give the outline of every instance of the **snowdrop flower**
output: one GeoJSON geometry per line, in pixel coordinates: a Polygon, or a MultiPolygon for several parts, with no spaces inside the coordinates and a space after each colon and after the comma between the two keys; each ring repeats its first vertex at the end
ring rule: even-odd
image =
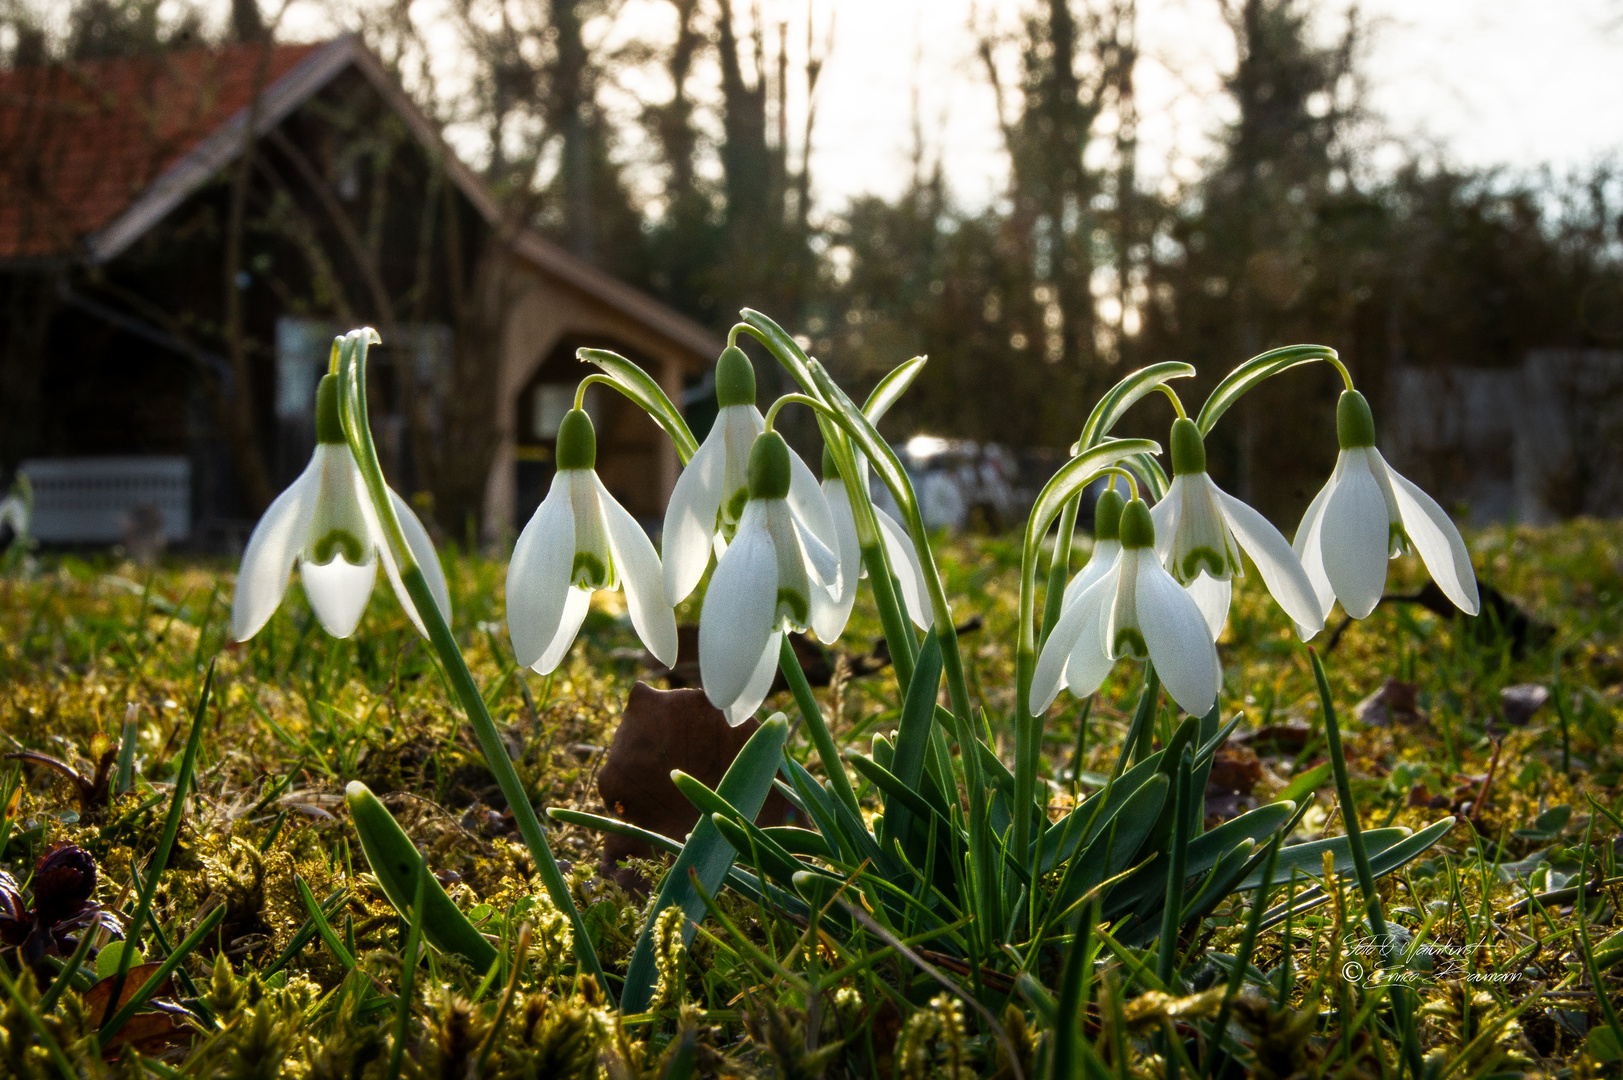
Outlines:
{"type": "Polygon", "coordinates": [[[632,624],[645,646],[667,667],[677,662],[678,638],[673,611],[664,598],[660,561],[649,538],[629,513],[609,493],[595,473],[595,431],[588,415],[578,408],[567,412],[560,426],[556,446],[557,469],[548,493],[518,538],[509,566],[506,587],[508,628],[518,662],[546,675],[557,667],[575,639],[595,590],[623,587],[632,624]]]}
{"type": "MultiPolygon", "coordinates": [[[[339,421],[337,376],[328,374],[318,384],[316,410],[317,445],[308,467],[269,507],[252,532],[239,569],[231,613],[234,639],[245,642],[261,629],[281,603],[293,564],[297,561],[309,604],[326,632],[341,639],[353,633],[371,595],[380,558],[401,605],[421,634],[428,633],[404,586],[339,421]]],[[[421,568],[442,616],[450,622],[451,612],[448,589],[438,557],[423,525],[401,497],[391,489],[389,495],[407,544],[421,568]]]]}
{"type": "Polygon", "coordinates": [[[1346,390],[1337,403],[1337,428],[1340,451],[1332,476],[1307,509],[1296,534],[1294,547],[1315,590],[1321,612],[1326,616],[1337,598],[1351,618],[1366,618],[1384,593],[1388,559],[1415,550],[1444,594],[1462,610],[1474,617],[1481,609],[1476,579],[1466,546],[1456,526],[1438,504],[1414,484],[1390,468],[1376,448],[1374,422],[1367,400],[1356,390],[1346,390]]]}
{"type": "MultiPolygon", "coordinates": [[[[846,487],[839,475],[832,456],[825,446],[822,467],[824,478],[820,489],[832,512],[840,571],[838,592],[830,597],[821,590],[812,590],[811,623],[820,641],[830,645],[844,630],[855,602],[858,579],[867,575],[862,559],[854,513],[846,487]]],[[[933,624],[933,615],[916,552],[904,529],[890,514],[876,506],[874,510],[887,558],[899,585],[900,596],[909,615],[916,625],[926,630],[933,624]]],[[[867,483],[867,464],[859,451],[856,456],[861,485],[867,483]]]]}
{"type": "MultiPolygon", "coordinates": [[[[840,589],[838,557],[815,533],[790,498],[794,456],[780,434],[769,431],[757,437],[748,457],[747,496],[734,538],[719,559],[702,605],[699,633],[700,677],[709,699],[735,727],[753,714],[769,691],[777,665],[782,633],[807,629],[817,591],[831,596],[840,589]]],[[[820,490],[812,494],[826,516],[829,512],[820,490]]]]}
{"type": "Polygon", "coordinates": [[[1230,607],[1233,577],[1242,576],[1241,549],[1252,557],[1269,591],[1294,622],[1304,641],[1322,630],[1324,618],[1316,593],[1296,553],[1278,530],[1253,508],[1217,487],[1206,472],[1206,457],[1200,429],[1194,421],[1179,417],[1172,426],[1170,442],[1174,478],[1167,493],[1152,510],[1158,540],[1157,549],[1171,575],[1186,587],[1201,609],[1214,640],[1222,633],[1230,607]]]}
{"type": "Polygon", "coordinates": [[[1155,551],[1156,528],[1147,505],[1135,497],[1120,511],[1119,550],[1106,569],[1073,599],[1067,596],[1061,615],[1039,655],[1030,692],[1034,714],[1039,715],[1050,706],[1063,685],[1080,697],[1096,691],[1118,658],[1150,659],[1171,698],[1188,713],[1203,716],[1211,710],[1221,683],[1221,672],[1215,646],[1199,606],[1167,571],[1155,551]]]}
{"type": "MultiPolygon", "coordinates": [[[[662,535],[664,582],[667,600],[673,607],[691,594],[703,576],[713,551],[718,558],[735,536],[748,501],[748,471],[752,445],[765,428],[763,416],[755,405],[756,388],[753,368],[744,353],[734,345],[726,347],[716,364],[716,392],[720,410],[707,436],[678,479],[668,504],[662,535]]],[[[798,455],[790,454],[789,505],[824,545],[832,550],[837,544],[832,516],[815,477],[798,455]]]]}

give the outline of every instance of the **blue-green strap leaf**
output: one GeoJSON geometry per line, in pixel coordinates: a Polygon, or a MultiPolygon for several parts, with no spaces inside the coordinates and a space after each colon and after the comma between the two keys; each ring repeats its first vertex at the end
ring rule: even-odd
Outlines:
{"type": "MultiPolygon", "coordinates": [[[[726,878],[737,854],[708,816],[702,816],[670,871],[665,877],[636,944],[627,972],[621,1007],[626,1014],[646,1011],[657,984],[654,929],[659,914],[672,905],[682,908],[686,921],[682,936],[684,944],[690,943],[706,907],[688,874],[691,869],[707,892],[714,893],[726,878]]],[[[775,714],[752,735],[725,773],[716,793],[746,816],[758,814],[771,788],[789,728],[783,714],[775,714]]]]}

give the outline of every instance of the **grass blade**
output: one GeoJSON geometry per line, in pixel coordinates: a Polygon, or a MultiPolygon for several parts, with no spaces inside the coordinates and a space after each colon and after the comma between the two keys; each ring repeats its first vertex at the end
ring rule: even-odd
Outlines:
{"type": "Polygon", "coordinates": [[[138,950],[142,929],[150,914],[151,901],[174,844],[184,812],[185,801],[190,790],[203,728],[204,715],[212,693],[215,675],[215,662],[211,660],[193,715],[191,728],[175,779],[175,786],[163,833],[148,869],[147,878],[136,912],[129,925],[111,991],[110,1000],[119,1001],[126,982],[132,958],[138,950]]]}

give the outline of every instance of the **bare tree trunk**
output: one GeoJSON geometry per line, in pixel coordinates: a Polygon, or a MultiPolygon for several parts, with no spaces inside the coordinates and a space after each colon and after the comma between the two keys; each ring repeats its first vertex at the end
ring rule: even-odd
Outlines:
{"type": "Polygon", "coordinates": [[[272,496],[270,478],[258,436],[254,407],[254,386],[244,336],[242,298],[239,276],[242,272],[242,239],[248,192],[256,151],[256,133],[272,49],[271,37],[263,36],[254,76],[253,93],[243,137],[243,148],[231,188],[223,270],[226,345],[234,382],[225,434],[232,451],[234,465],[250,515],[257,516],[269,503],[272,496]]]}
{"type": "Polygon", "coordinates": [[[596,256],[596,243],[593,201],[590,135],[585,114],[589,58],[583,38],[578,0],[552,0],[552,23],[556,38],[557,60],[553,83],[554,106],[556,110],[555,126],[563,134],[563,156],[562,165],[571,247],[575,254],[589,260],[596,256]]]}

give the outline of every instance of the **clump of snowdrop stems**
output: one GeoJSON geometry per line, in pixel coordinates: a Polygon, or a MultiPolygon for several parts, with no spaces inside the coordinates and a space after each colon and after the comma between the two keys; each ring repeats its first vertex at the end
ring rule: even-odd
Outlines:
{"type": "MultiPolygon", "coordinates": [[[[669,665],[677,652],[673,610],[711,572],[699,622],[701,680],[711,701],[736,726],[757,713],[780,665],[792,688],[805,682],[781,635],[811,629],[828,645],[843,631],[860,580],[872,589],[903,692],[921,660],[920,629],[947,688],[949,731],[963,752],[943,759],[967,791],[971,831],[987,829],[986,746],[977,736],[951,611],[908,474],[874,425],[924,366],[918,357],[886,376],[861,408],[772,320],[746,309],[717,364],[718,416],[701,444],[655,380],[612,352],[580,350],[599,370],[586,377],[559,431],[552,488],[519,536],[506,579],[508,627],[517,661],[545,674],[569,653],[594,590],[623,589],[632,626],[652,654],[669,665]],[[595,431],[580,402],[591,384],[608,385],[648,412],[672,440],[683,465],[664,522],[661,553],[595,474],[595,431]],[[824,442],[821,484],[773,426],[776,414],[788,404],[812,409],[824,442]],[[753,364],[736,344],[740,333],[757,339],[800,387],[760,412],[753,364]],[[870,474],[886,486],[899,512],[893,519],[873,506],[870,474]]],[[[1125,377],[1082,422],[1073,455],[1039,493],[1023,537],[1013,725],[1015,806],[1036,806],[1043,716],[1062,690],[1087,697],[1123,658],[1145,663],[1145,679],[1191,716],[1214,715],[1223,677],[1214,645],[1226,622],[1232,586],[1249,554],[1270,593],[1304,640],[1317,635],[1337,600],[1352,618],[1367,617],[1383,591],[1388,559],[1416,551],[1445,593],[1470,615],[1478,610],[1476,580],[1459,531],[1435,502],[1388,466],[1376,448],[1373,415],[1332,349],[1295,345],[1260,355],[1230,372],[1192,419],[1169,383],[1195,373],[1187,364],[1158,364],[1125,377]],[[1235,400],[1264,380],[1311,361],[1331,363],[1346,382],[1337,410],[1338,463],[1289,542],[1267,519],[1214,484],[1206,472],[1204,439],[1235,400]],[[1172,402],[1169,481],[1153,440],[1112,438],[1109,431],[1132,406],[1156,391],[1172,402]],[[1085,568],[1068,583],[1072,534],[1085,489],[1103,479],[1109,485],[1096,501],[1096,544],[1085,568]],[[1036,619],[1038,558],[1044,539],[1058,523],[1041,624],[1036,619]]],[[[412,622],[433,642],[493,762],[507,760],[448,628],[451,612],[438,562],[419,521],[383,482],[364,422],[365,329],[338,339],[333,373],[318,390],[318,446],[309,468],[272,506],[254,531],[239,576],[232,626],[240,640],[253,636],[275,612],[295,563],[322,626],[340,638],[356,630],[380,560],[412,622]]],[[[855,798],[823,715],[807,691],[799,707],[835,794],[855,809],[855,798]]],[[[1013,813],[1008,849],[1032,870],[1037,866],[1032,813],[1013,813]]],[[[587,970],[600,970],[561,877],[551,899],[572,920],[575,945],[587,970]]],[[[520,827],[539,863],[557,873],[538,823],[520,810],[520,827]]],[[[529,809],[514,776],[509,801],[529,809]]]]}

